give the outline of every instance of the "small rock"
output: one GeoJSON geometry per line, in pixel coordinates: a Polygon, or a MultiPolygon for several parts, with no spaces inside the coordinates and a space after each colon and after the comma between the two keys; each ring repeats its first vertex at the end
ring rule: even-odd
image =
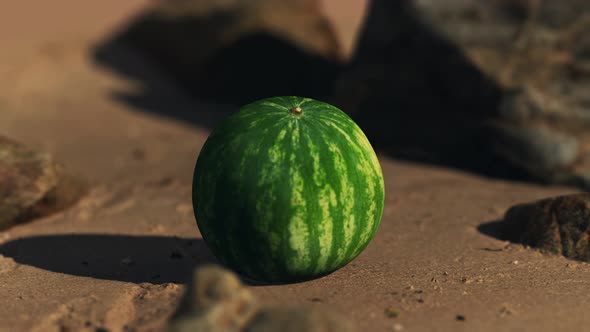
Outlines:
{"type": "Polygon", "coordinates": [[[64,208],[77,201],[83,190],[83,185],[65,175],[61,167],[55,163],[51,157],[47,154],[34,151],[5,137],[0,136],[0,230],[5,229],[17,223],[37,217],[46,215],[64,208]]]}
{"type": "Polygon", "coordinates": [[[168,330],[180,332],[197,331],[223,332],[242,331],[246,325],[255,315],[259,308],[256,300],[248,289],[244,288],[237,276],[227,270],[214,266],[205,266],[196,270],[192,281],[189,285],[179,309],[174,316],[168,330]]]}
{"type": "Polygon", "coordinates": [[[130,266],[134,264],[134,262],[131,257],[126,257],[122,259],[121,260],[121,264],[125,265],[130,266]]]}
{"type": "Polygon", "coordinates": [[[542,251],[562,255],[569,258],[590,262],[590,193],[581,193],[545,199],[532,203],[514,206],[507,211],[504,221],[506,235],[526,245],[537,248],[542,251]]]}
{"type": "Polygon", "coordinates": [[[464,315],[459,314],[457,315],[456,315],[455,319],[458,321],[465,321],[466,319],[464,315]]]}
{"type": "Polygon", "coordinates": [[[384,312],[387,317],[392,318],[396,318],[399,316],[399,312],[395,307],[391,306],[389,307],[387,307],[384,312]]]}
{"type": "Polygon", "coordinates": [[[260,312],[246,328],[244,332],[274,332],[278,331],[285,332],[299,332],[303,331],[310,332],[351,332],[355,330],[350,321],[345,317],[331,310],[321,307],[300,307],[296,308],[281,308],[265,309],[260,312]]]}
{"type": "Polygon", "coordinates": [[[394,323],[392,327],[393,331],[397,331],[395,332],[402,331],[404,329],[403,325],[402,325],[398,323],[394,323]]]}
{"type": "Polygon", "coordinates": [[[515,314],[515,312],[513,308],[507,304],[503,304],[499,311],[498,310],[498,315],[499,317],[503,317],[515,314]]]}

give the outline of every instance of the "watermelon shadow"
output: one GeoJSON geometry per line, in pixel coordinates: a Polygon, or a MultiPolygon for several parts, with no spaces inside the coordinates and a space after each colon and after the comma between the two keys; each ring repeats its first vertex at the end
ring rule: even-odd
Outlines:
{"type": "Polygon", "coordinates": [[[0,245],[0,255],[11,258],[17,263],[32,266],[54,272],[78,276],[137,283],[148,282],[156,284],[171,283],[184,283],[190,280],[194,268],[203,264],[218,263],[203,241],[197,238],[183,238],[163,236],[140,236],[96,234],[70,234],[66,235],[51,235],[35,236],[18,239],[0,245]]]}
{"type": "MultiPolygon", "coordinates": [[[[153,284],[176,283],[186,283],[190,281],[194,269],[206,264],[214,264],[226,267],[216,259],[202,239],[164,236],[144,236],[97,234],[69,234],[65,235],[46,235],[34,236],[13,240],[0,245],[0,255],[12,258],[16,263],[32,266],[49,271],[77,276],[136,283],[148,282],[153,284]]],[[[238,274],[244,284],[251,286],[264,286],[272,284],[250,279],[238,274]]]]}

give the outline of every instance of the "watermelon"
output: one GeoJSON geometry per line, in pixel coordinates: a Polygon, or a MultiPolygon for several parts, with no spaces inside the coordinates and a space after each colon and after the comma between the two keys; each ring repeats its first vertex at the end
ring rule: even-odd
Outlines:
{"type": "Polygon", "coordinates": [[[238,273],[255,280],[280,283],[313,279],[337,270],[353,260],[366,248],[378,229],[384,206],[384,185],[381,167],[375,153],[366,136],[349,116],[330,104],[307,98],[289,96],[268,98],[248,104],[229,117],[213,130],[200,151],[195,168],[193,182],[193,205],[198,227],[206,244],[221,262],[238,273]]]}

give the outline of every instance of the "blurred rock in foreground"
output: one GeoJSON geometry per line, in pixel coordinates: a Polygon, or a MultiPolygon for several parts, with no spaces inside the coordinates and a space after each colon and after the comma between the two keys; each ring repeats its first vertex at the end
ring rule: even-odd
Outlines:
{"type": "Polygon", "coordinates": [[[511,234],[512,239],[550,253],[560,254],[568,258],[590,262],[590,194],[584,193],[545,199],[534,203],[518,205],[508,210],[505,217],[504,226],[506,232],[511,234]]]}
{"type": "Polygon", "coordinates": [[[249,332],[293,331],[326,332],[350,332],[355,331],[352,324],[344,317],[330,310],[315,306],[287,308],[266,308],[261,306],[248,289],[244,287],[236,275],[218,266],[209,265],[196,269],[192,282],[188,287],[183,300],[168,329],[171,332],[207,331],[214,332],[236,332],[240,331],[249,332]]]}
{"type": "Polygon", "coordinates": [[[60,166],[55,163],[49,155],[33,151],[24,146],[0,135],[0,231],[16,224],[33,218],[49,214],[66,207],[77,201],[83,190],[82,184],[64,174],[60,166]]]}

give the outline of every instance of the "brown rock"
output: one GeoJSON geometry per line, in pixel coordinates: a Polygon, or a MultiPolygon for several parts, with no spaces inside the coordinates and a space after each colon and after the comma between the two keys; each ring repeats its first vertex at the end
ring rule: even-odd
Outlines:
{"type": "Polygon", "coordinates": [[[188,287],[183,300],[168,330],[181,332],[198,331],[224,332],[241,331],[249,320],[255,315],[259,307],[257,302],[250,291],[242,286],[242,284],[235,274],[216,266],[205,266],[196,270],[192,282],[188,287]]]}
{"type": "Polygon", "coordinates": [[[65,175],[60,167],[52,159],[49,155],[33,151],[22,145],[0,135],[0,231],[17,223],[39,216],[45,215],[63,208],[71,204],[77,200],[83,189],[83,184],[65,175]]]}
{"type": "Polygon", "coordinates": [[[515,206],[508,210],[505,217],[505,224],[517,241],[549,253],[560,254],[569,258],[585,261],[590,261],[590,194],[583,193],[546,199],[537,202],[515,206]]]}

